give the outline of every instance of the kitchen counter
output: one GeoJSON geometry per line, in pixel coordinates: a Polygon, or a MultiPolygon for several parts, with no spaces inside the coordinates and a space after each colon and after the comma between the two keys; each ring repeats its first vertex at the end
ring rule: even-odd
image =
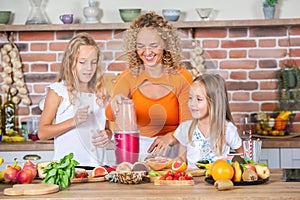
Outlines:
{"type": "MultiPolygon", "coordinates": [[[[53,150],[53,140],[49,140],[47,141],[26,142],[19,142],[15,143],[9,142],[11,143],[6,143],[4,142],[0,143],[0,152],[3,151],[38,151],[36,150],[42,151],[46,151],[53,150]]],[[[264,148],[300,148],[300,132],[298,137],[290,138],[266,139],[262,138],[261,140],[263,141],[262,146],[264,148]]],[[[108,149],[112,149],[115,147],[114,146],[113,142],[111,142],[108,147],[108,149]]]]}
{"type": "Polygon", "coordinates": [[[31,198],[44,200],[45,199],[51,200],[52,199],[115,199],[113,200],[122,199],[144,199],[142,200],[151,199],[190,199],[197,200],[195,199],[208,200],[235,199],[239,200],[246,199],[262,199],[266,200],[270,199],[274,200],[278,199],[282,200],[289,199],[299,199],[300,195],[300,182],[283,182],[283,176],[282,169],[271,169],[271,174],[270,181],[264,184],[248,186],[235,186],[234,189],[225,191],[218,191],[211,185],[205,182],[203,177],[195,177],[195,186],[156,186],[151,183],[145,183],[133,185],[106,182],[86,183],[82,183],[72,184],[69,188],[52,194],[22,197],[20,196],[4,196],[3,193],[4,188],[10,187],[8,184],[0,183],[0,199],[14,199],[31,198]]]}

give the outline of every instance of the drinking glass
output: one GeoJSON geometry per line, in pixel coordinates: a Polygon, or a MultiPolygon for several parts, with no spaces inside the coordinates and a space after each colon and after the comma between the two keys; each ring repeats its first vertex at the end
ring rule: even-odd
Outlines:
{"type": "Polygon", "coordinates": [[[250,122],[250,119],[247,117],[242,117],[240,120],[239,128],[240,136],[243,142],[244,152],[244,154],[245,158],[250,159],[252,159],[252,145],[253,147],[252,140],[252,134],[253,129],[255,126],[255,124],[250,122]]]}
{"type": "Polygon", "coordinates": [[[213,8],[196,8],[196,10],[201,19],[205,21],[209,20],[209,18],[213,10],[213,8]]]}

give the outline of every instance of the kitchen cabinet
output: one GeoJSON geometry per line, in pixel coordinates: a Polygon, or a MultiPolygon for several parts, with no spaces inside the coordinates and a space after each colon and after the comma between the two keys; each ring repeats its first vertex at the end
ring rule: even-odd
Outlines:
{"type": "Polygon", "coordinates": [[[26,156],[31,158],[32,159],[36,158],[34,159],[36,160],[30,160],[33,161],[35,163],[37,163],[52,160],[54,155],[54,151],[11,151],[9,152],[0,152],[0,156],[4,159],[4,163],[0,166],[0,170],[2,170],[4,169],[6,165],[12,165],[14,162],[14,158],[17,158],[20,166],[23,166],[23,164],[26,160],[26,156]]]}
{"type": "Polygon", "coordinates": [[[263,148],[261,153],[261,157],[260,162],[267,164],[270,168],[300,168],[300,148],[263,148]]]}
{"type": "Polygon", "coordinates": [[[263,148],[261,152],[261,155],[260,162],[267,164],[270,168],[280,168],[280,149],[278,148],[271,148],[265,149],[263,148]]]}

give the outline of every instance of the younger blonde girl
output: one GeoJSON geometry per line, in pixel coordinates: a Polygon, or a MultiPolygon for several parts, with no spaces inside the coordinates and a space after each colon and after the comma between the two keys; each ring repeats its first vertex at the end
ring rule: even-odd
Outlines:
{"type": "Polygon", "coordinates": [[[225,81],[219,74],[203,74],[196,78],[193,82],[190,88],[190,92],[188,104],[189,109],[194,119],[183,122],[177,129],[174,134],[175,138],[180,142],[179,153],[179,158],[188,163],[189,168],[196,168],[195,163],[200,160],[208,160],[212,162],[219,158],[225,158],[230,151],[230,149],[234,149],[238,153],[243,153],[242,141],[239,135],[236,127],[233,121],[229,106],[225,81]]]}

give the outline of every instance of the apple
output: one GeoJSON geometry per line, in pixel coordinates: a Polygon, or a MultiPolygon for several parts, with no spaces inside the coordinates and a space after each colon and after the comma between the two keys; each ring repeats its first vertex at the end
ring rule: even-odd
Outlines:
{"type": "Polygon", "coordinates": [[[36,164],[35,164],[29,160],[28,160],[24,163],[23,168],[23,169],[27,169],[31,170],[33,178],[35,178],[37,174],[37,168],[36,164]]]}
{"type": "Polygon", "coordinates": [[[262,165],[256,164],[255,166],[254,164],[256,171],[256,172],[259,178],[264,179],[268,178],[270,175],[270,170],[266,165],[262,165]]]}
{"type": "Polygon", "coordinates": [[[244,167],[253,171],[256,172],[256,168],[255,165],[249,162],[250,163],[245,164],[244,167]]]}
{"type": "Polygon", "coordinates": [[[32,182],[34,178],[32,171],[29,169],[21,169],[23,170],[19,171],[16,177],[16,182],[20,184],[28,184],[32,182]]]}
{"type": "Polygon", "coordinates": [[[19,170],[11,166],[6,166],[6,169],[4,171],[4,180],[7,182],[16,183],[16,178],[19,171],[17,171],[19,170]]]}

